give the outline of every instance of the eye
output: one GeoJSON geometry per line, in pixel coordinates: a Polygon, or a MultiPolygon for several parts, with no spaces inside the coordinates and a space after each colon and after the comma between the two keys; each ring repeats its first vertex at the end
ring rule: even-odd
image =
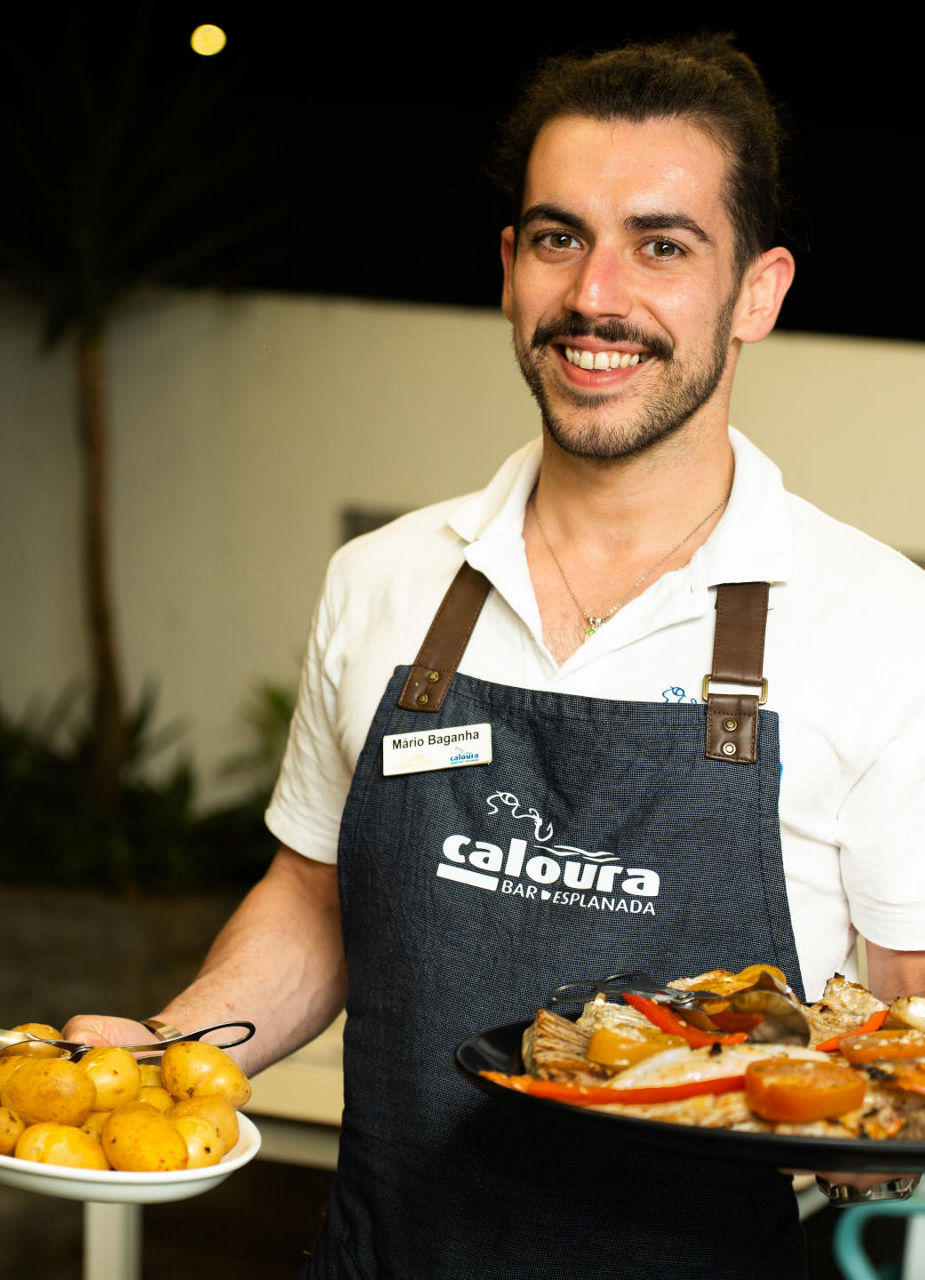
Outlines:
{"type": "Polygon", "coordinates": [[[571,233],[564,230],[554,230],[538,233],[533,242],[537,245],[555,251],[569,251],[581,248],[581,242],[571,233]]]}
{"type": "Polygon", "coordinates": [[[646,242],[644,249],[651,258],[658,260],[669,260],[686,256],[686,250],[678,243],[670,239],[658,238],[646,242]]]}

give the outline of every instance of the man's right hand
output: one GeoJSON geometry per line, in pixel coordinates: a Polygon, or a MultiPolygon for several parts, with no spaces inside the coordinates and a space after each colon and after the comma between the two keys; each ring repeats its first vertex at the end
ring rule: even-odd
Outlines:
{"type": "MultiPolygon", "coordinates": [[[[346,970],[340,921],[336,865],[315,861],[283,846],[261,881],[252,889],[215,941],[196,980],[160,1012],[150,1014],[187,1032],[224,1022],[253,1021],[258,1033],[250,1040],[230,1053],[250,1077],[321,1032],[342,1010],[346,994],[346,970]]],[[[157,1037],[137,1020],[99,1015],[77,1015],[64,1028],[66,1037],[94,1045],[152,1043],[157,1037]]]]}
{"type": "Polygon", "coordinates": [[[68,1040],[95,1046],[142,1044],[153,1043],[157,1037],[141,1023],[127,1018],[81,1014],[73,1017],[63,1027],[63,1037],[68,1040]]]}

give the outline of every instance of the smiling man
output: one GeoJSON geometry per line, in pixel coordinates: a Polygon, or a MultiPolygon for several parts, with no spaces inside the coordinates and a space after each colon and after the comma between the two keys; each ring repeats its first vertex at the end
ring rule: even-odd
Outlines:
{"type": "MultiPolygon", "coordinates": [[[[504,308],[514,326],[516,350],[523,374],[541,406],[545,426],[555,445],[576,456],[609,460],[640,452],[692,422],[719,390],[712,413],[720,415],[731,385],[733,324],[743,282],[734,259],[734,230],[721,198],[727,156],[700,128],[674,118],[633,123],[565,116],[554,119],[541,128],[529,160],[524,210],[517,227],[504,232],[502,247],[505,269],[504,308]]],[[[776,308],[792,276],[792,259],[781,249],[759,269],[774,272],[776,291],[769,300],[776,308]]],[[[775,316],[765,311],[765,330],[775,316]]],[[[757,337],[754,323],[745,340],[757,337]]]]}
{"type": "MultiPolygon", "coordinates": [[[[453,1047],[478,1030],[530,1019],[549,991],[572,978],[645,968],[660,982],[713,969],[773,963],[811,1000],[834,971],[851,972],[857,933],[868,936],[871,984],[882,997],[925,988],[925,873],[920,840],[925,824],[925,576],[904,559],[786,493],[778,470],[727,423],[738,351],[771,331],[794,272],[790,253],[776,245],[777,125],[753,65],[721,38],[559,60],[543,68],[510,120],[502,156],[514,217],[502,236],[503,300],[520,366],[541,410],[542,437],[508,460],[483,492],[419,511],[345,547],[333,560],[313,624],[288,751],[266,820],[284,847],[220,937],[197,981],[157,1016],[184,1029],[221,1018],[250,1018],[259,1031],[239,1057],[253,1071],[321,1031],[346,998],[345,1104],[338,1173],[326,1229],[307,1276],[457,1280],[579,1276],[591,1280],[796,1280],[806,1274],[791,1182],[771,1165],[661,1151],[596,1118],[486,1099],[453,1073],[453,1047]]],[[[136,1024],[78,1018],[66,1034],[137,1041],[136,1024]]],[[[903,1187],[864,1188],[849,1194],[900,1194],[903,1187]]]]}
{"type": "Polygon", "coordinates": [[[769,333],[793,274],[792,256],[779,246],[743,259],[726,198],[728,153],[701,124],[679,115],[633,120],[556,114],[538,128],[526,168],[521,216],[502,236],[505,312],[513,324],[515,349],[526,380],[541,407],[544,430],[543,464],[524,532],[548,647],[561,662],[581,640],[572,600],[596,600],[601,611],[578,608],[587,627],[617,611],[600,593],[602,581],[621,608],[658,574],[687,562],[721,515],[732,482],[733,456],[726,424],[737,349],[769,333]],[[554,547],[568,544],[574,562],[568,572],[554,547]]]}

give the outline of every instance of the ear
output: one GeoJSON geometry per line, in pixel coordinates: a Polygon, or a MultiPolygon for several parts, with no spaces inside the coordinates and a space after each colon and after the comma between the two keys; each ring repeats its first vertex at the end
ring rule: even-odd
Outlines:
{"type": "Polygon", "coordinates": [[[516,246],[516,233],[513,226],[508,226],[501,233],[501,256],[503,267],[502,309],[506,317],[511,321],[513,312],[513,270],[516,246]]]}
{"type": "Polygon", "coordinates": [[[755,259],[745,272],[737,309],[738,321],[733,336],[748,344],[760,341],[773,329],[783,301],[794,277],[795,265],[792,255],[785,247],[775,247],[755,259]]]}

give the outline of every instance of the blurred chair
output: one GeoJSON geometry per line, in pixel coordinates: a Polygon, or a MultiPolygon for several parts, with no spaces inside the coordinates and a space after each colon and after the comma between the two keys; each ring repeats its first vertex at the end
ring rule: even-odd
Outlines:
{"type": "Polygon", "coordinates": [[[836,1262],[845,1280],[925,1280],[925,1191],[921,1185],[908,1201],[886,1201],[846,1208],[838,1210],[839,1217],[833,1235],[833,1251],[836,1262]],[[878,1216],[907,1218],[904,1253],[901,1260],[877,1267],[872,1264],[863,1248],[863,1232],[869,1221],[878,1216]]]}

